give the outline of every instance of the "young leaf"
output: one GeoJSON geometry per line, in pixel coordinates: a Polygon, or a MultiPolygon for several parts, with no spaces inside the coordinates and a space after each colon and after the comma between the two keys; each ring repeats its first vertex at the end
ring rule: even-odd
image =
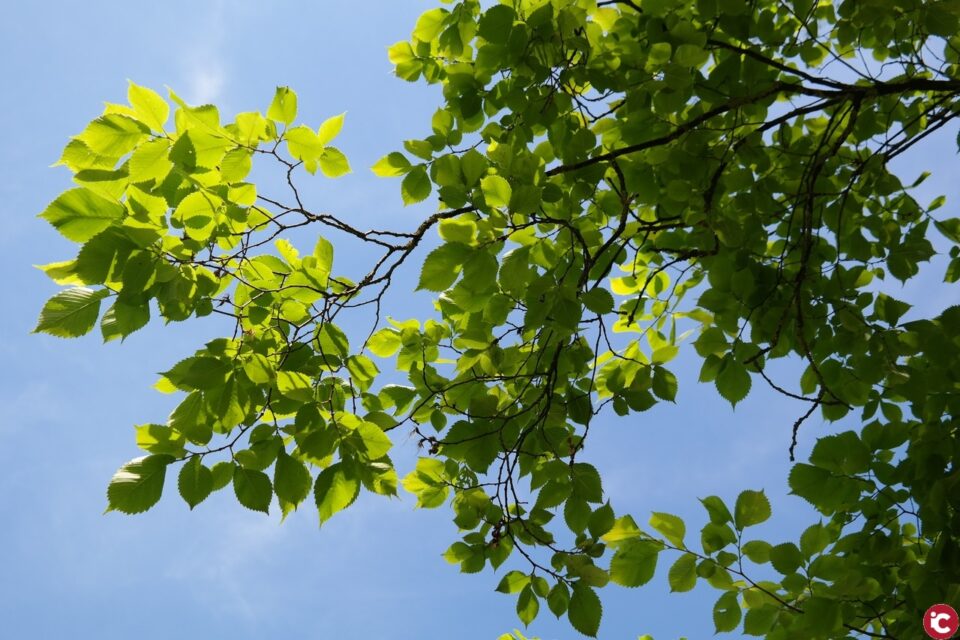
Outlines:
{"type": "Polygon", "coordinates": [[[288,125],[292,123],[296,117],[297,111],[297,95],[293,90],[285,86],[276,87],[275,95],[267,112],[267,117],[272,120],[288,125]]]}
{"type": "Polygon", "coordinates": [[[319,158],[320,167],[323,174],[330,178],[336,178],[350,173],[351,169],[348,161],[346,157],[340,150],[333,147],[326,147],[322,152],[319,158]]]}
{"type": "Polygon", "coordinates": [[[345,117],[345,113],[341,113],[324,121],[319,128],[318,133],[320,144],[327,145],[338,135],[342,128],[345,117]]]}
{"type": "Polygon", "coordinates": [[[379,160],[371,167],[371,171],[376,175],[382,177],[395,177],[404,175],[411,170],[412,166],[409,161],[402,153],[396,152],[391,152],[379,160]]]}
{"type": "Polygon", "coordinates": [[[149,88],[140,86],[130,81],[128,88],[128,99],[136,114],[138,119],[155,131],[162,132],[169,115],[169,104],[158,94],[149,88]]]}

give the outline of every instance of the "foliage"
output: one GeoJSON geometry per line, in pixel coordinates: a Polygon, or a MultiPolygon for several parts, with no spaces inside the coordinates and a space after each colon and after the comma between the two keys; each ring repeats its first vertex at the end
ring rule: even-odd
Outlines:
{"type": "Polygon", "coordinates": [[[598,634],[602,610],[598,591],[609,583],[638,588],[664,569],[673,591],[687,591],[702,581],[721,591],[713,611],[716,629],[770,638],[916,637],[921,612],[931,603],[960,600],[957,415],[960,411],[960,308],[902,323],[909,306],[891,296],[888,277],[905,283],[934,255],[934,230],[951,243],[947,282],[960,279],[960,221],[932,215],[942,200],[923,205],[892,170],[890,161],[956,118],[960,93],[960,4],[953,0],[674,0],[516,0],[486,8],[465,0],[423,13],[410,39],[388,49],[398,77],[441,85],[444,102],[432,117],[429,137],[408,140],[373,166],[374,174],[398,179],[405,205],[437,196],[440,207],[413,230],[362,230],[334,214],[311,212],[294,185],[301,169],[336,179],[351,170],[335,143],[343,114],[314,127],[297,123],[297,94],[281,86],[266,112],[243,112],[227,123],[212,105],[193,106],[131,83],[128,105],[111,105],[68,144],[61,159],[78,183],[40,214],[81,249],[74,259],[41,268],[66,289],[46,303],[36,330],[65,338],[87,334],[99,321],[104,340],[124,338],[150,321],[152,302],[166,323],[218,313],[229,320],[228,336],[210,342],[162,374],[157,389],[185,395],[166,423],[137,426],[137,443],[148,455],[123,465],[109,486],[109,510],[140,513],[160,500],[166,468],[179,464],[178,489],[191,508],[229,484],[244,507],[268,512],[274,494],[284,517],[313,495],[322,522],[351,505],[362,491],[391,496],[401,483],[423,509],[449,505],[462,535],[444,555],[466,573],[499,567],[513,554],[526,569],[506,572],[497,590],[514,595],[525,625],[546,608],[589,637],[598,634]],[[774,543],[750,535],[772,512],[763,491],[746,490],[733,501],[703,498],[709,521],[696,541],[678,516],[655,512],[644,529],[606,500],[601,474],[583,453],[592,422],[602,410],[625,416],[675,399],[677,380],[668,367],[688,334],[703,363],[700,375],[734,406],[762,383],[803,405],[792,431],[791,457],[803,421],[817,411],[830,421],[852,414],[863,427],[822,438],[788,476],[791,489],[823,515],[793,541],[774,543]],[[435,294],[435,317],[381,323],[379,303],[401,264],[422,260],[418,288],[435,294]],[[349,277],[334,270],[334,246],[360,242],[382,253],[369,272],[349,277]],[[426,452],[401,482],[389,455],[394,429],[416,432],[426,452]],[[254,163],[278,163],[290,182],[286,196],[266,195],[246,180],[254,163]],[[341,317],[369,309],[374,327],[360,344],[351,344],[341,317]],[[799,381],[774,381],[767,363],[786,357],[804,364],[799,381]],[[301,255],[285,236],[305,226],[319,230],[314,250],[301,255]],[[383,366],[396,367],[408,384],[377,382],[383,366]],[[420,248],[435,230],[443,241],[431,251],[420,248]]]}

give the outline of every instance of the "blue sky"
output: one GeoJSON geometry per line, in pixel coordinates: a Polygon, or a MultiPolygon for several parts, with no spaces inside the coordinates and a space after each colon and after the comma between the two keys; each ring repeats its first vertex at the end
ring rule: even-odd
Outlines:
{"type": "MultiPolygon", "coordinates": [[[[516,626],[513,598],[494,593],[498,574],[461,575],[439,556],[457,536],[447,510],[415,512],[410,495],[391,501],[367,495],[318,531],[315,513],[307,506],[284,522],[240,508],[229,489],[214,495],[191,514],[168,479],[166,498],[145,516],[103,515],[106,483],[119,464],[135,456],[132,425],[163,420],[176,401],[149,388],[160,372],[223,329],[214,319],[164,327],[155,322],[121,344],[101,345],[96,334],[73,342],[29,334],[40,306],[57,288],[30,265],[67,259],[75,249],[35,215],[70,184],[66,169],[50,169],[68,138],[99,113],[103,101],[124,101],[127,79],[159,89],[168,84],[190,102],[215,101],[224,114],[266,108],[277,84],[288,84],[299,92],[301,118],[315,126],[331,114],[349,112],[341,143],[356,172],[338,181],[303,177],[305,195],[318,209],[338,212],[359,226],[413,227],[426,208],[402,208],[396,182],[377,179],[365,168],[405,139],[424,135],[440,98],[437,89],[393,78],[385,47],[406,36],[420,12],[436,4],[419,0],[398,2],[240,2],[107,2],[13,3],[0,27],[5,100],[0,105],[6,143],[0,148],[0,200],[4,216],[0,264],[7,281],[0,323],[0,506],[6,517],[0,540],[6,562],[0,580],[0,618],[9,637],[165,638],[169,637],[424,638],[492,639],[516,626]]],[[[692,540],[705,520],[695,498],[717,493],[732,502],[739,490],[764,488],[773,499],[774,517],[761,532],[783,542],[817,519],[799,500],[785,496],[790,425],[803,409],[760,388],[733,412],[710,387],[696,384],[697,362],[686,353],[677,361],[681,387],[678,403],[624,419],[606,418],[592,429],[588,459],[600,468],[615,508],[644,522],[652,509],[686,516],[692,540]]],[[[638,591],[607,587],[601,638],[632,638],[647,632],[661,640],[712,636],[712,590],[668,596],[665,557],[655,582],[638,591]]],[[[898,295],[929,312],[957,302],[957,295],[938,285],[945,263],[938,259],[928,276],[898,295]]],[[[908,179],[921,167],[956,166],[953,132],[943,134],[901,162],[908,179]]],[[[400,318],[421,314],[425,299],[409,297],[415,267],[403,270],[387,311],[400,318]]],[[[578,635],[544,609],[527,634],[554,640],[578,635]]],[[[925,196],[943,193],[955,203],[958,189],[954,175],[942,171],[923,186],[925,196]]],[[[403,474],[416,456],[415,441],[400,438],[397,460],[403,474]]],[[[337,270],[348,274],[363,269],[362,256],[340,251],[337,270]]],[[[812,419],[803,430],[800,456],[827,426],[812,419]]]]}

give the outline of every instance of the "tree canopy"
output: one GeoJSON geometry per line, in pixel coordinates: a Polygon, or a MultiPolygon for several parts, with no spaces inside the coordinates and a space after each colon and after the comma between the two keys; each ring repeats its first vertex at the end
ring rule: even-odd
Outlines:
{"type": "Polygon", "coordinates": [[[156,388],[183,398],[166,421],[136,427],[136,444],[147,454],[122,465],[108,486],[108,509],[135,515],[159,501],[169,472],[190,509],[229,484],[242,506],[267,513],[275,497],[284,518],[304,502],[315,503],[321,523],[351,505],[362,491],[392,497],[402,486],[424,508],[448,507],[461,534],[443,556],[466,573],[512,562],[496,588],[515,597],[517,614],[526,625],[545,607],[589,637],[600,630],[602,587],[645,585],[662,565],[673,591],[688,591],[702,580],[720,591],[713,612],[716,629],[769,638],[918,638],[922,611],[935,602],[960,602],[960,439],[960,307],[902,323],[909,308],[889,285],[914,279],[939,247],[950,247],[945,282],[960,280],[960,220],[935,212],[945,200],[921,203],[911,193],[924,179],[894,175],[890,162],[954,121],[960,111],[960,2],[952,0],[514,0],[491,5],[465,0],[430,9],[416,20],[411,39],[388,48],[397,77],[441,86],[442,104],[424,119],[433,132],[384,155],[371,170],[397,180],[404,205],[435,199],[438,208],[412,228],[371,229],[349,216],[314,209],[297,188],[305,172],[335,179],[352,170],[336,143],[345,115],[301,125],[296,92],[280,86],[266,110],[224,119],[214,105],[194,106],[131,82],[128,105],[112,104],[67,144],[61,159],[78,185],[57,197],[40,216],[81,248],[75,258],[41,267],[63,289],[43,307],[36,331],[71,338],[99,329],[105,341],[125,338],[158,314],[166,322],[221,315],[226,332],[162,374],[156,388]],[[797,407],[797,420],[782,430],[791,459],[807,418],[847,419],[858,428],[819,437],[808,460],[792,466],[788,486],[823,515],[789,542],[757,540],[749,530],[772,516],[763,490],[701,500],[710,520],[696,537],[670,512],[633,517],[609,501],[589,453],[590,425],[602,411],[627,416],[676,399],[678,381],[670,365],[682,348],[702,359],[700,378],[735,406],[757,385],[768,385],[797,407]],[[434,314],[407,320],[382,319],[384,298],[400,269],[418,269],[418,289],[434,295],[434,314]],[[423,448],[417,465],[398,474],[389,455],[395,435],[413,432],[423,448]],[[341,273],[333,254],[360,245],[378,253],[366,273],[341,273]],[[279,168],[286,184],[281,193],[265,193],[251,181],[255,165],[279,168]],[[306,227],[316,239],[309,254],[289,239],[306,227]],[[777,376],[772,361],[797,362],[799,377],[777,376]]]}

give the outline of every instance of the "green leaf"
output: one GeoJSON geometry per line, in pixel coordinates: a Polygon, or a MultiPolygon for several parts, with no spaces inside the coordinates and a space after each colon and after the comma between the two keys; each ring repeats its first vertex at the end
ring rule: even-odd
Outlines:
{"type": "Polygon", "coordinates": [[[241,466],[237,466],[234,471],[233,478],[233,486],[235,494],[240,504],[249,509],[269,514],[269,507],[273,492],[269,477],[263,472],[241,466]]]}
{"type": "Polygon", "coordinates": [[[697,578],[696,567],[697,569],[696,557],[691,554],[682,554],[671,567],[668,573],[668,581],[672,592],[684,592],[689,591],[694,588],[697,578]]]}
{"type": "Polygon", "coordinates": [[[520,593],[516,607],[517,614],[520,620],[527,626],[535,619],[539,611],[539,601],[533,590],[531,585],[527,585],[520,593]]]}
{"type": "Polygon", "coordinates": [[[96,154],[115,158],[119,158],[134,149],[137,145],[149,132],[149,128],[139,121],[127,116],[116,113],[110,113],[102,116],[92,121],[78,137],[82,141],[96,154]]]}
{"type": "Polygon", "coordinates": [[[682,548],[684,547],[685,525],[682,519],[677,516],[671,514],[660,512],[653,512],[648,524],[663,535],[675,546],[682,548]]]}
{"type": "Polygon", "coordinates": [[[158,502],[162,494],[166,468],[175,459],[168,455],[150,455],[132,460],[121,467],[112,478],[107,490],[108,506],[107,511],[114,510],[129,514],[145,512],[158,502]]]}
{"type": "Polygon", "coordinates": [[[321,525],[337,513],[350,506],[356,499],[359,494],[360,486],[359,479],[349,472],[343,464],[338,462],[323,470],[318,476],[315,483],[314,493],[321,525]]]}
{"type": "Polygon", "coordinates": [[[711,522],[722,525],[730,522],[733,518],[723,500],[717,496],[710,496],[700,500],[709,515],[711,522]]]}
{"type": "Polygon", "coordinates": [[[136,114],[138,119],[155,131],[162,132],[169,115],[169,104],[159,94],[148,88],[140,86],[130,81],[128,88],[128,99],[136,114]]]}
{"type": "Polygon", "coordinates": [[[472,244],[477,232],[477,223],[471,220],[460,218],[458,219],[451,219],[441,220],[438,226],[438,231],[441,238],[447,242],[459,242],[467,245],[472,244]]]}
{"type": "Polygon", "coordinates": [[[434,40],[440,32],[445,18],[449,13],[446,9],[438,8],[434,8],[421,14],[416,23],[413,33],[414,37],[423,42],[428,42],[434,40]]]}
{"type": "Polygon", "coordinates": [[[336,178],[350,173],[351,169],[347,158],[340,150],[333,147],[326,147],[323,151],[319,158],[320,167],[323,174],[330,178],[336,178]]]}
{"type": "Polygon", "coordinates": [[[201,191],[191,193],[181,200],[173,214],[174,218],[181,222],[187,235],[191,238],[200,242],[206,242],[211,236],[214,230],[219,210],[225,205],[223,200],[214,194],[201,191]]]}
{"type": "Polygon", "coordinates": [[[281,371],[277,373],[277,388],[281,394],[291,399],[303,402],[311,402],[314,398],[313,380],[305,374],[299,372],[287,371],[281,371]]]}
{"type": "Polygon", "coordinates": [[[615,522],[615,515],[613,510],[608,501],[607,503],[593,511],[588,520],[588,528],[592,537],[599,538],[610,531],[613,527],[615,522]]]}
{"type": "Polygon", "coordinates": [[[458,243],[446,243],[430,252],[426,257],[423,264],[417,289],[439,292],[444,291],[456,281],[462,265],[471,254],[471,249],[465,245],[458,243]]]}
{"type": "Polygon", "coordinates": [[[384,328],[372,335],[367,342],[367,346],[372,353],[377,356],[383,358],[388,358],[395,354],[399,349],[401,345],[401,336],[399,332],[391,328],[384,328]]]}
{"type": "Polygon", "coordinates": [[[495,590],[505,594],[510,594],[519,592],[530,584],[530,576],[519,571],[513,570],[504,575],[495,590]]]}
{"type": "Polygon", "coordinates": [[[107,199],[85,188],[75,188],[65,192],[55,199],[40,215],[68,239],[80,243],[86,242],[122,218],[125,213],[124,207],[118,202],[107,199]]]}
{"type": "Polygon", "coordinates": [[[345,112],[327,119],[320,125],[318,132],[318,137],[321,144],[326,145],[334,139],[339,133],[343,127],[345,116],[345,112]]]}
{"type": "Polygon", "coordinates": [[[371,171],[376,175],[382,177],[395,177],[404,175],[411,170],[412,166],[409,161],[402,153],[396,152],[391,152],[379,160],[371,167],[371,171]]]}
{"type": "Polygon", "coordinates": [[[277,457],[275,465],[273,487],[282,508],[285,512],[289,509],[295,509],[310,493],[312,482],[311,474],[305,465],[300,461],[294,458],[281,449],[277,457]]]}
{"type": "Polygon", "coordinates": [[[225,487],[230,484],[234,476],[235,464],[231,461],[222,461],[215,464],[211,469],[212,479],[212,491],[217,491],[225,487]]]}
{"type": "Polygon", "coordinates": [[[752,561],[759,564],[763,564],[769,562],[772,545],[765,541],[759,540],[745,542],[741,549],[744,555],[752,561]]]}
{"type": "Polygon", "coordinates": [[[606,314],[613,311],[615,303],[612,295],[608,290],[601,287],[597,287],[582,294],[581,299],[586,307],[591,311],[597,314],[606,314]]]}
{"type": "Polygon", "coordinates": [[[178,488],[180,494],[191,510],[206,499],[213,489],[213,475],[210,469],[203,465],[199,456],[194,456],[183,465],[178,476],[178,488]]]}
{"type": "Polygon", "coordinates": [[[764,636],[770,631],[774,624],[779,613],[779,607],[767,603],[762,606],[748,610],[744,617],[744,633],[749,635],[760,636],[764,636]]]}
{"type": "Polygon", "coordinates": [[[401,193],[404,204],[408,205],[423,201],[430,195],[432,189],[432,185],[428,175],[426,165],[418,165],[406,173],[401,185],[401,193]]]}
{"type": "Polygon", "coordinates": [[[738,595],[736,591],[729,591],[720,596],[714,606],[713,615],[716,633],[733,631],[739,625],[742,614],[738,599],[738,595]]]}
{"type": "Polygon", "coordinates": [[[227,152],[222,159],[220,167],[221,174],[225,182],[232,183],[242,182],[252,170],[252,151],[245,148],[237,148],[227,152]]]}
{"type": "Polygon", "coordinates": [[[101,330],[105,343],[117,338],[122,339],[143,327],[150,321],[149,304],[135,305],[129,305],[117,300],[105,313],[101,321],[101,330]]]}
{"type": "Polygon", "coordinates": [[[391,448],[393,443],[387,435],[380,427],[373,423],[364,421],[357,428],[357,432],[360,436],[363,443],[364,449],[369,459],[374,460],[381,458],[386,455],[391,448]]]}
{"type": "Polygon", "coordinates": [[[751,378],[745,367],[732,357],[727,356],[715,382],[717,388],[720,394],[734,406],[748,395],[751,387],[751,378]]]}
{"type": "Polygon", "coordinates": [[[195,444],[205,445],[209,442],[212,436],[213,417],[209,415],[204,403],[202,393],[194,392],[187,395],[181,403],[174,409],[169,418],[169,426],[182,434],[195,444]]]}
{"type": "Polygon", "coordinates": [[[581,633],[590,637],[596,637],[598,632],[602,614],[602,605],[593,588],[578,582],[572,585],[572,596],[569,601],[568,618],[572,626],[581,633]]]}
{"type": "Polygon", "coordinates": [[[288,125],[292,123],[296,117],[297,111],[297,95],[293,90],[285,86],[277,86],[275,94],[267,113],[267,117],[272,120],[288,125]]]}
{"type": "Polygon", "coordinates": [[[650,581],[655,574],[660,546],[652,541],[636,539],[628,541],[619,547],[611,560],[610,569],[610,579],[617,584],[626,587],[638,587],[650,581]]]}
{"type": "Polygon", "coordinates": [[[569,590],[563,582],[557,582],[551,589],[547,597],[547,600],[550,611],[558,618],[568,610],[570,598],[569,590]]]}
{"type": "Polygon", "coordinates": [[[311,128],[301,125],[290,129],[284,134],[287,144],[289,153],[295,158],[303,161],[307,163],[316,161],[324,151],[325,147],[320,141],[318,136],[311,128]]]}
{"type": "Polygon", "coordinates": [[[488,175],[481,180],[481,188],[487,205],[496,208],[508,207],[512,193],[512,189],[508,181],[503,177],[496,175],[488,175]]]}
{"type": "Polygon", "coordinates": [[[763,491],[755,491],[747,490],[740,493],[736,501],[734,519],[737,530],[742,530],[747,527],[759,524],[770,518],[771,514],[771,509],[769,501],[763,491]]]}
{"type": "Polygon", "coordinates": [[[95,291],[84,287],[67,289],[57,294],[48,300],[41,311],[37,326],[33,329],[33,333],[46,333],[59,337],[78,337],[90,332],[96,323],[100,308],[100,301],[109,295],[109,290],[103,289],[95,291]]]}
{"type": "Polygon", "coordinates": [[[334,324],[328,321],[321,324],[317,333],[317,342],[321,353],[325,355],[331,355],[340,358],[345,358],[349,352],[349,342],[346,336],[342,330],[334,324]]]}
{"type": "Polygon", "coordinates": [[[481,17],[479,23],[479,34],[486,40],[492,43],[499,44],[505,44],[508,40],[513,23],[516,15],[514,11],[511,7],[504,5],[496,5],[487,10],[481,17]]]}
{"type": "Polygon", "coordinates": [[[802,554],[795,544],[791,543],[784,543],[775,546],[770,549],[769,555],[772,566],[780,573],[784,575],[789,575],[794,573],[802,566],[804,559],[802,554]]]}

